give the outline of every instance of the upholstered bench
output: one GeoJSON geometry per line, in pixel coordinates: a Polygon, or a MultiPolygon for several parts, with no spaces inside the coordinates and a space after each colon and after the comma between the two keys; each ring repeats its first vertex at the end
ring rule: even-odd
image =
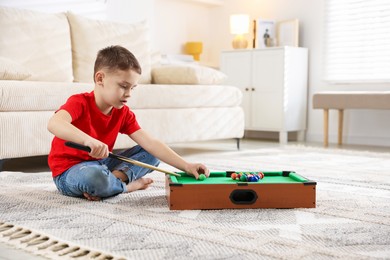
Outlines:
{"type": "Polygon", "coordinates": [[[336,92],[323,92],[314,94],[313,99],[313,109],[324,109],[324,146],[328,146],[328,129],[329,113],[329,109],[337,109],[339,118],[338,119],[338,144],[341,145],[342,143],[343,121],[344,109],[390,109],[390,91],[340,91],[336,92]]]}

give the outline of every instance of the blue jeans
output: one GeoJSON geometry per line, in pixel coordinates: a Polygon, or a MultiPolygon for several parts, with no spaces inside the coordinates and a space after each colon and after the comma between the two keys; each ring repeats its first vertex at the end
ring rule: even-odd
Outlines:
{"type": "MultiPolygon", "coordinates": [[[[152,170],[121,161],[116,158],[107,158],[95,161],[85,161],[73,166],[61,174],[53,179],[59,191],[65,195],[75,197],[82,197],[85,192],[93,196],[104,198],[113,196],[127,191],[126,184],[114,175],[112,173],[113,170],[119,170],[123,172],[128,176],[129,182],[136,180],[144,176],[152,170]]],[[[155,166],[158,166],[160,161],[138,145],[133,147],[120,153],[120,155],[155,166]]]]}

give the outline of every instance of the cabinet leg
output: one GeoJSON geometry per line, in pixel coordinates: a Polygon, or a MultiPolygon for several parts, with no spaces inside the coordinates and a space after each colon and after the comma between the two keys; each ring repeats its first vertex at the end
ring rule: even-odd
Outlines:
{"type": "Polygon", "coordinates": [[[298,131],[297,134],[297,141],[302,142],[306,141],[305,140],[305,132],[304,130],[302,131],[298,131]]]}
{"type": "Polygon", "coordinates": [[[279,143],[282,144],[287,144],[288,138],[288,132],[279,132],[279,143]]]}

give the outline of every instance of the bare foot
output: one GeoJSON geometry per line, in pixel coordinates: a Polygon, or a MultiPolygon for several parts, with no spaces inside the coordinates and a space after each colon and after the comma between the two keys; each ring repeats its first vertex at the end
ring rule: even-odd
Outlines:
{"type": "Polygon", "coordinates": [[[127,192],[130,192],[142,189],[144,189],[148,188],[149,185],[153,183],[153,180],[149,178],[141,178],[129,183],[126,187],[127,187],[127,192]]]}
{"type": "Polygon", "coordinates": [[[122,180],[122,182],[124,182],[128,181],[128,176],[124,173],[123,172],[118,170],[114,170],[113,172],[112,170],[113,175],[122,180]]]}

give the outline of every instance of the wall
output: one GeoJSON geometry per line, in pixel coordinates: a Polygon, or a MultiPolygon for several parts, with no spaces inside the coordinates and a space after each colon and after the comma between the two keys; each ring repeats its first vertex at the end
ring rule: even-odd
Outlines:
{"type": "Polygon", "coordinates": [[[208,60],[210,55],[211,31],[209,28],[212,18],[210,14],[210,10],[207,5],[198,4],[193,2],[165,0],[156,0],[155,5],[155,22],[156,28],[155,37],[155,41],[159,43],[160,50],[164,53],[179,53],[183,52],[183,47],[186,41],[202,41],[204,46],[204,51],[201,55],[201,60],[208,60]]]}
{"type": "Polygon", "coordinates": [[[205,51],[201,54],[201,59],[205,61],[209,59],[211,48],[211,34],[212,30],[208,29],[212,18],[209,6],[196,1],[182,0],[110,0],[107,2],[108,8],[108,19],[116,21],[132,23],[146,20],[149,24],[151,30],[152,48],[164,54],[179,54],[183,53],[183,47],[186,41],[203,41],[205,51]]]}

